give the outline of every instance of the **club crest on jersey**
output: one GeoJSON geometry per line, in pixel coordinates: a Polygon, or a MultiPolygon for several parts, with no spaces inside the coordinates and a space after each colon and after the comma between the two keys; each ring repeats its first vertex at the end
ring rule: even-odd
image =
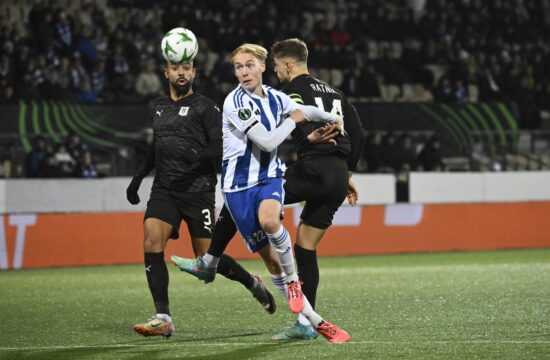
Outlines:
{"type": "Polygon", "coordinates": [[[245,121],[251,118],[252,114],[251,110],[247,108],[242,108],[238,110],[238,117],[243,121],[245,121]]]}
{"type": "Polygon", "coordinates": [[[183,116],[187,116],[189,109],[189,107],[181,107],[179,111],[178,115],[183,116]]]}

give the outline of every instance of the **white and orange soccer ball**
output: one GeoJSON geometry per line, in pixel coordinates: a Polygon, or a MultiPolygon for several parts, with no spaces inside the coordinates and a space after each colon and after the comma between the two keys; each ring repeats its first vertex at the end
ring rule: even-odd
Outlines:
{"type": "Polygon", "coordinates": [[[178,27],[167,32],[162,40],[161,44],[162,54],[166,61],[173,64],[179,64],[191,62],[196,56],[198,52],[198,42],[194,33],[190,30],[182,27],[178,27]]]}

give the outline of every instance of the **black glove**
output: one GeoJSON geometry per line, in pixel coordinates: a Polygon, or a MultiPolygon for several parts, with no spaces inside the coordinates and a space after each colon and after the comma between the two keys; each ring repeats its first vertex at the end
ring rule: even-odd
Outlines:
{"type": "Polygon", "coordinates": [[[134,176],[128,187],[126,191],[127,199],[132,205],[135,205],[139,203],[140,199],[138,195],[138,191],[142,180],[143,179],[138,176],[134,176]]]}

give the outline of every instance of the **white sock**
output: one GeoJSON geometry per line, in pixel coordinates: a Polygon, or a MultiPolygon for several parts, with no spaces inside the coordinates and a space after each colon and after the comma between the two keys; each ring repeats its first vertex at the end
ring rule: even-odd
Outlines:
{"type": "Polygon", "coordinates": [[[274,249],[280,264],[289,281],[298,281],[298,277],[295,270],[295,266],[292,248],[291,238],[287,230],[281,225],[277,231],[273,234],[266,233],[269,239],[270,243],[274,249]]]}
{"type": "Polygon", "coordinates": [[[156,314],[156,317],[159,318],[160,318],[168,322],[172,322],[171,316],[167,314],[156,314]]]}
{"type": "MultiPolygon", "coordinates": [[[[298,317],[298,321],[303,325],[307,325],[311,324],[315,328],[325,320],[322,317],[314,311],[304,294],[304,307],[302,311],[298,317]]],[[[286,275],[283,273],[278,275],[271,275],[272,281],[274,285],[283,296],[284,298],[288,300],[287,279],[286,275]]]]}
{"type": "Polygon", "coordinates": [[[297,321],[302,325],[306,326],[311,324],[309,320],[301,313],[298,316],[297,321]]]}
{"type": "Polygon", "coordinates": [[[324,320],[321,316],[314,311],[304,294],[304,307],[301,313],[299,314],[304,316],[314,328],[317,328],[324,320]]]}
{"type": "Polygon", "coordinates": [[[272,282],[277,290],[282,294],[285,299],[288,299],[287,280],[286,274],[284,273],[280,273],[282,274],[275,275],[271,275],[272,282]]]}
{"type": "Polygon", "coordinates": [[[206,253],[202,258],[205,263],[207,269],[208,268],[217,268],[218,263],[220,258],[218,257],[216,257],[208,253],[206,253]]]}

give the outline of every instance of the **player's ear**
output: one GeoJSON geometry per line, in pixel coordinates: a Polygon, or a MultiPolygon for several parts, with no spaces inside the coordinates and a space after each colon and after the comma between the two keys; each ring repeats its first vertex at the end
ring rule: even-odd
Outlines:
{"type": "Polygon", "coordinates": [[[165,78],[169,79],[168,78],[168,64],[166,64],[164,70],[164,72],[165,78]]]}

